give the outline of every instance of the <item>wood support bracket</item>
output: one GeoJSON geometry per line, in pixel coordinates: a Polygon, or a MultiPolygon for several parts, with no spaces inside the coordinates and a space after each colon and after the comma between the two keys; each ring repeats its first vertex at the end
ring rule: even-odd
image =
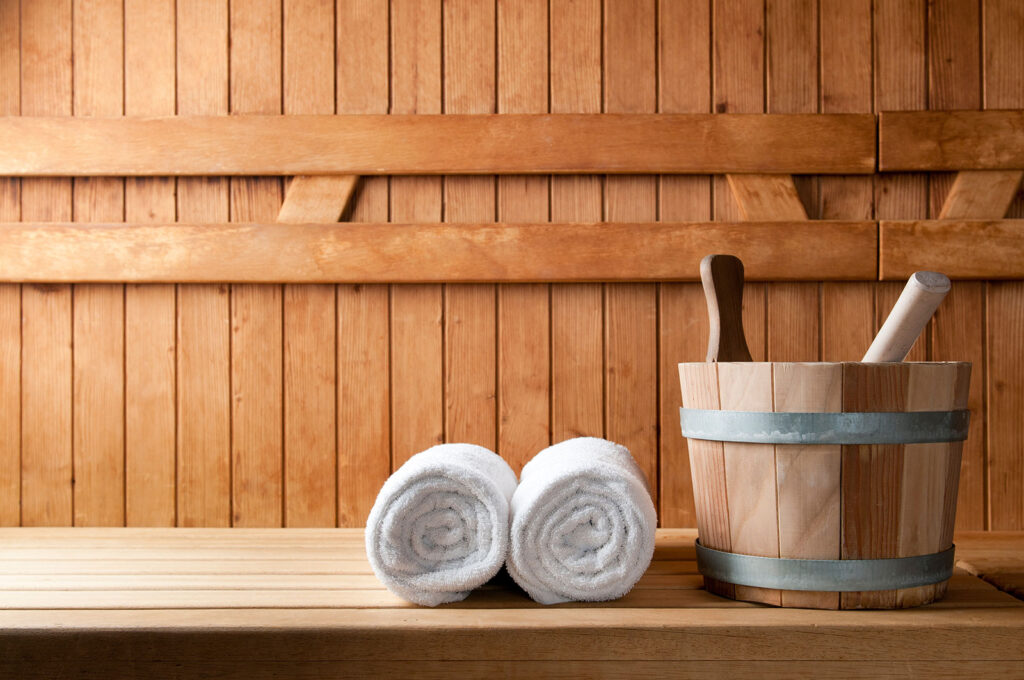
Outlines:
{"type": "Polygon", "coordinates": [[[338,222],[351,200],[359,177],[359,175],[315,175],[313,176],[295,176],[289,186],[277,218],[277,222],[286,223],[309,223],[338,222]]]}
{"type": "Polygon", "coordinates": [[[1020,186],[1024,170],[974,170],[959,172],[940,212],[939,219],[1000,219],[1004,217],[1020,186]]]}
{"type": "Polygon", "coordinates": [[[727,179],[739,206],[741,217],[744,221],[800,221],[808,219],[806,211],[797,193],[792,175],[784,174],[726,174],[727,179]]]}

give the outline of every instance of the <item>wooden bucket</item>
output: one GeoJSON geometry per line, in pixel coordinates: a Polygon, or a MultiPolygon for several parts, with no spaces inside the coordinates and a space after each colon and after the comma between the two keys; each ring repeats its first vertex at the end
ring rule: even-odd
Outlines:
{"type": "Polygon", "coordinates": [[[967,401],[971,364],[958,362],[884,363],[741,363],[685,363],[679,365],[683,406],[681,420],[688,444],[699,532],[698,560],[708,590],[726,597],[782,606],[833,609],[914,607],[942,598],[953,566],[952,544],[962,444],[967,428],[967,401]]]}

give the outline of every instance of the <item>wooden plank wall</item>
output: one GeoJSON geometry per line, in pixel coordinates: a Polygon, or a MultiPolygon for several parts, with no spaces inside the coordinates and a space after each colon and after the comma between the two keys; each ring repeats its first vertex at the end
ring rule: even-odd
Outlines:
{"type": "MultiPolygon", "coordinates": [[[[387,473],[417,451],[441,441],[468,440],[496,448],[518,468],[547,443],[578,435],[608,436],[629,446],[650,477],[665,527],[695,524],[685,444],[678,434],[676,362],[703,359],[707,323],[699,284],[327,285],[0,285],[0,525],[359,526],[387,473]]],[[[821,112],[1024,107],[1024,7],[1016,0],[396,0],[18,0],[0,0],[0,115],[146,115],[256,113],[821,112]]],[[[1024,529],[1024,281],[958,283],[912,357],[970,360],[976,365],[970,398],[975,420],[964,456],[957,527],[968,529],[1024,529]]],[[[603,177],[395,177],[364,180],[346,218],[363,221],[672,220],[739,219],[724,177],[603,177]]],[[[0,179],[0,220],[246,221],[274,221],[289,178],[0,179]]],[[[749,286],[744,315],[754,357],[784,360],[857,359],[899,292],[899,283],[768,283],[749,286]]],[[[797,178],[797,187],[812,220],[935,217],[952,181],[948,174],[797,178]]],[[[1017,200],[1009,216],[1024,217],[1024,201],[1017,200]]]]}

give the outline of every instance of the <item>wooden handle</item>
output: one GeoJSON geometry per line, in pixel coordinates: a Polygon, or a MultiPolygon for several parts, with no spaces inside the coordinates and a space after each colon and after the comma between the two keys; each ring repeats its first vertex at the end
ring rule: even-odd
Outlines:
{"type": "Polygon", "coordinates": [[[742,299],[744,275],[743,265],[739,258],[731,255],[708,255],[701,260],[700,270],[708,308],[710,332],[706,361],[734,362],[753,361],[744,336],[742,321],[742,299]]]}
{"type": "Polygon", "coordinates": [[[943,299],[950,289],[950,280],[944,274],[928,271],[920,271],[913,274],[862,360],[864,362],[902,362],[943,299]]]}

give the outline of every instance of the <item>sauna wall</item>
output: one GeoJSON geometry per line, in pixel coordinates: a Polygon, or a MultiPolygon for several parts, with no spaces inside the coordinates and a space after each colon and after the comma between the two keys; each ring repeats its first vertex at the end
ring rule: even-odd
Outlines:
{"type": "MultiPolygon", "coordinates": [[[[0,285],[0,525],[359,526],[386,476],[416,451],[442,441],[470,441],[496,449],[517,468],[548,443],[579,435],[605,436],[628,445],[651,479],[663,526],[695,524],[685,444],[678,432],[676,362],[703,359],[707,321],[698,283],[528,285],[0,285]]],[[[1024,3],[1008,0],[391,0],[0,0],[0,114],[79,116],[308,113],[821,112],[1024,107],[1024,3]]],[[[965,448],[957,526],[966,529],[1024,529],[1024,282],[958,282],[911,358],[973,360],[972,434],[965,448]]],[[[738,220],[737,207],[723,177],[401,177],[366,179],[346,219],[393,222],[663,220],[738,220]]],[[[273,221],[288,178],[105,179],[0,179],[0,221],[273,221]]],[[[757,360],[857,360],[900,291],[900,283],[758,283],[748,286],[744,321],[757,360]]],[[[812,218],[857,219],[935,217],[953,178],[945,174],[906,174],[877,177],[799,177],[798,188],[812,218]]],[[[1009,215],[1024,216],[1020,199],[1009,215]]]]}

